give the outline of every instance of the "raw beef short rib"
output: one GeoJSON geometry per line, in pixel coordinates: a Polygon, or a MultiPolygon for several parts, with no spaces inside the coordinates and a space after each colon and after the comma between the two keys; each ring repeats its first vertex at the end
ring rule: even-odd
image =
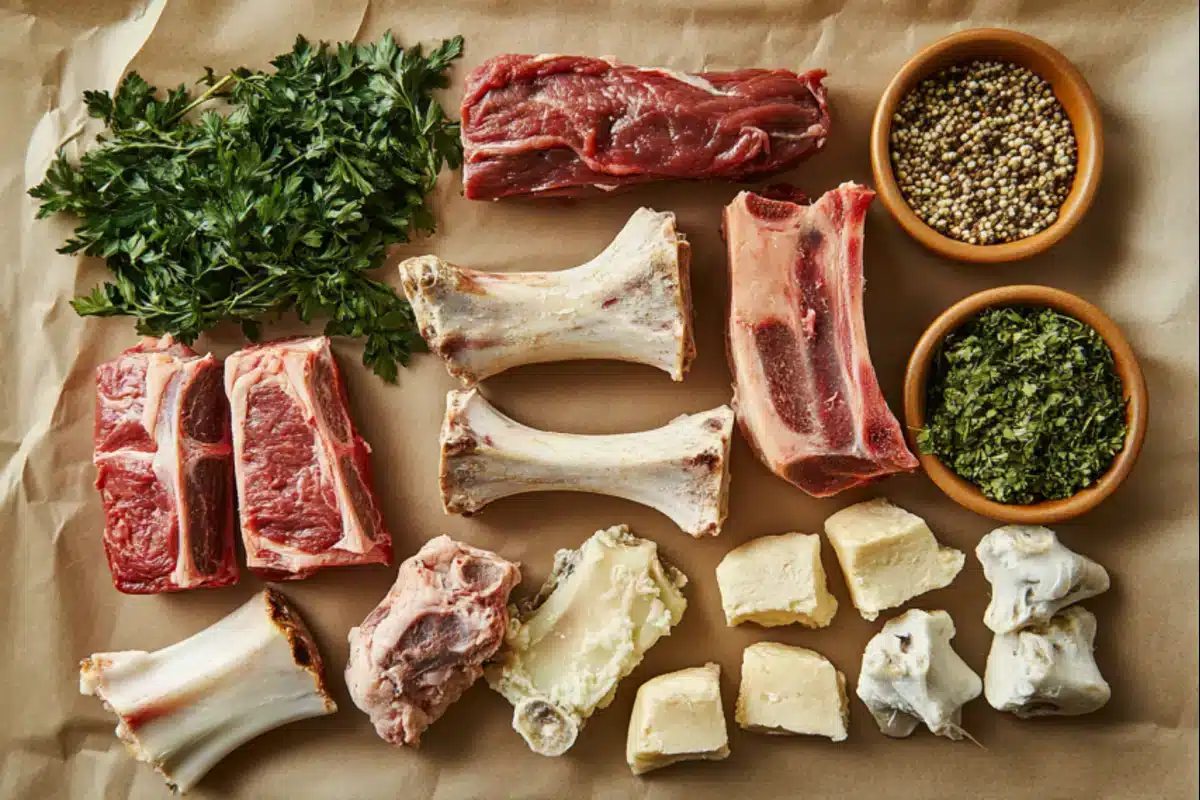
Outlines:
{"type": "Polygon", "coordinates": [[[886,404],[870,361],[863,317],[863,228],[866,210],[875,194],[870,189],[846,183],[807,206],[742,192],[724,210],[724,225],[729,254],[731,289],[728,348],[735,385],[735,406],[740,426],[761,460],[777,474],[814,496],[827,496],[895,472],[915,469],[918,463],[907,447],[899,425],[886,404]]]}
{"type": "Polygon", "coordinates": [[[104,545],[115,588],[127,594],[150,594],[202,587],[212,588],[236,584],[238,576],[233,539],[233,510],[230,433],[227,402],[221,390],[221,364],[212,355],[200,355],[169,337],[149,338],[98,368],[93,460],[106,517],[104,545]]]}
{"type": "Polygon", "coordinates": [[[232,411],[234,460],[242,534],[249,569],[268,580],[303,579],[323,567],[390,562],[391,542],[374,495],[368,445],[358,434],[349,415],[344,386],[326,337],[278,341],[244,349],[226,360],[225,387],[232,411]]]}
{"type": "Polygon", "coordinates": [[[350,655],[345,678],[354,703],[370,717],[380,737],[395,745],[416,745],[424,731],[483,674],[482,665],[502,644],[509,621],[508,596],[521,579],[518,566],[493,553],[455,542],[445,535],[426,542],[418,553],[401,564],[395,584],[377,607],[349,633],[350,655]]]}
{"type": "Polygon", "coordinates": [[[473,71],[467,79],[461,111],[465,196],[470,199],[577,194],[588,189],[612,190],[624,185],[660,180],[697,179],[750,180],[789,169],[824,146],[831,124],[820,69],[797,75],[789,71],[757,69],[686,74],[666,69],[631,66],[604,59],[570,56],[509,54],[492,58],[473,71]]]}

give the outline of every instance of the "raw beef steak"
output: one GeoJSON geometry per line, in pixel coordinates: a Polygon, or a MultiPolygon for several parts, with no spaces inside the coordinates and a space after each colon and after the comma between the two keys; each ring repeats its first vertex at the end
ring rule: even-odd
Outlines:
{"type": "Polygon", "coordinates": [[[863,224],[874,191],[852,184],[844,184],[807,206],[742,192],[724,210],[724,225],[729,254],[731,289],[728,348],[735,384],[735,409],[745,435],[762,460],[774,472],[814,496],[827,496],[894,472],[912,470],[919,463],[907,449],[899,424],[885,403],[870,360],[863,317],[863,224]]]}
{"type": "Polygon", "coordinates": [[[469,199],[575,194],[589,188],[611,190],[623,185],[658,180],[697,179],[752,179],[789,169],[824,145],[831,125],[821,70],[797,74],[788,71],[756,69],[691,75],[660,68],[641,68],[603,59],[570,56],[509,54],[493,57],[468,76],[461,110],[465,193],[469,199]]]}
{"type": "Polygon", "coordinates": [[[93,460],[106,517],[104,543],[113,581],[119,591],[131,594],[149,594],[201,587],[211,588],[235,584],[238,577],[233,540],[233,509],[230,436],[227,402],[221,390],[221,364],[212,355],[200,355],[169,337],[149,338],[98,368],[93,460]]]}
{"type": "Polygon", "coordinates": [[[241,350],[226,360],[225,386],[232,412],[234,457],[241,526],[248,568],[268,580],[303,579],[325,566],[391,562],[391,541],[374,497],[368,445],[358,434],[349,415],[343,383],[326,337],[277,341],[241,350]]]}
{"type": "Polygon", "coordinates": [[[417,745],[421,734],[482,675],[482,663],[493,655],[503,642],[509,619],[507,603],[510,592],[521,580],[518,566],[493,553],[455,542],[445,535],[428,541],[416,555],[402,563],[394,586],[364,621],[349,632],[350,656],[346,671],[347,686],[356,705],[369,715],[380,737],[395,745],[417,745]]]}

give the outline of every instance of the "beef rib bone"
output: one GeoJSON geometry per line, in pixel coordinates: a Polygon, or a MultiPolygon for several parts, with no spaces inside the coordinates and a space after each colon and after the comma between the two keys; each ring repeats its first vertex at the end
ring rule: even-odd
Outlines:
{"type": "Polygon", "coordinates": [[[742,192],[724,209],[724,229],[728,246],[731,287],[727,348],[735,384],[734,406],[745,437],[762,461],[776,474],[816,497],[825,497],[896,472],[914,470],[919,463],[906,446],[903,431],[885,401],[869,356],[863,310],[863,242],[865,214],[875,192],[847,182],[807,206],[742,192]]]}
{"type": "Polygon", "coordinates": [[[582,435],[542,431],[521,425],[500,412],[474,389],[449,391],[442,430],[440,485],[446,513],[470,515],[498,498],[538,491],[580,491],[619,497],[650,506],[670,517],[683,531],[695,537],[718,534],[726,514],[729,479],[728,461],[734,415],[728,405],[679,417],[655,430],[615,435],[582,435]]]}
{"type": "Polygon", "coordinates": [[[450,372],[469,385],[518,365],[569,360],[610,359],[647,364],[668,372],[674,380],[681,381],[694,356],[689,275],[690,247],[677,231],[674,214],[642,208],[635,212],[615,239],[594,259],[574,268],[551,272],[494,273],[461,268],[431,255],[408,259],[400,265],[402,285],[421,331],[432,351],[442,356],[450,372]]]}

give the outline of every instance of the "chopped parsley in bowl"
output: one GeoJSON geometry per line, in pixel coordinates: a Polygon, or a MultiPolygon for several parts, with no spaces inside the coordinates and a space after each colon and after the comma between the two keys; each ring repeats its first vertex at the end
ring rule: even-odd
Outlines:
{"type": "Polygon", "coordinates": [[[948,334],[934,352],[926,385],[925,425],[916,437],[921,454],[935,456],[952,472],[977,487],[985,497],[997,503],[1026,505],[1067,498],[1092,485],[1107,472],[1124,446],[1128,428],[1123,386],[1110,347],[1093,327],[1053,308],[1033,306],[1001,306],[985,309],[948,334]]]}

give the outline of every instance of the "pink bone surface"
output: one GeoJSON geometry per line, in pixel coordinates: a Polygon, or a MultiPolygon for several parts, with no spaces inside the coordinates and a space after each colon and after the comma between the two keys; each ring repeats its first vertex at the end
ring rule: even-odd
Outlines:
{"type": "Polygon", "coordinates": [[[732,72],[679,73],[668,69],[635,67],[604,59],[571,56],[507,54],[491,58],[468,76],[461,110],[465,193],[469,199],[572,194],[591,188],[609,190],[628,184],[671,179],[749,179],[787,170],[824,146],[830,126],[822,70],[797,74],[784,70],[751,69],[732,72]]]}
{"type": "Polygon", "coordinates": [[[221,389],[221,363],[211,355],[202,356],[168,336],[161,339],[148,338],[98,368],[94,437],[98,489],[105,509],[104,549],[116,589],[127,594],[150,594],[202,587],[215,588],[236,583],[238,576],[233,539],[233,509],[230,436],[227,404],[221,389]]]}
{"type": "Polygon", "coordinates": [[[510,592],[521,581],[518,566],[493,553],[458,543],[443,535],[427,542],[418,553],[401,564],[395,584],[362,624],[349,632],[350,656],[346,671],[347,686],[356,705],[369,715],[379,735],[391,744],[416,746],[423,732],[482,675],[482,663],[494,654],[503,641],[509,620],[507,605],[510,592]]]}
{"type": "Polygon", "coordinates": [[[735,381],[735,407],[742,430],[762,461],[778,475],[814,496],[827,496],[895,472],[915,469],[918,462],[906,446],[900,426],[886,404],[870,360],[863,317],[863,222],[874,192],[848,182],[807,206],[742,192],[725,208],[724,223],[729,255],[731,286],[728,350],[735,381]]]}
{"type": "Polygon", "coordinates": [[[303,579],[324,567],[390,562],[391,543],[374,494],[368,444],[358,434],[349,415],[344,385],[326,337],[277,341],[241,350],[226,359],[225,385],[232,413],[234,456],[242,535],[250,570],[269,580],[303,579]]]}

